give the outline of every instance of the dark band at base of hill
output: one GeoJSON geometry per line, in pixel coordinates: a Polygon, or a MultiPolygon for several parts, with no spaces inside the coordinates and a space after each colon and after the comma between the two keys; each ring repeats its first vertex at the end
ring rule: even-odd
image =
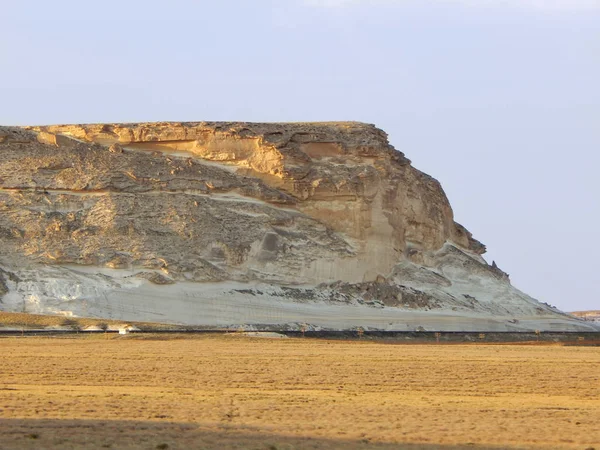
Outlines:
{"type": "MultiPolygon", "coordinates": [[[[362,331],[354,330],[334,331],[276,331],[279,334],[292,338],[305,338],[335,340],[374,340],[394,343],[521,343],[540,342],[600,346],[600,332],[451,332],[443,332],[425,331],[421,332],[385,331],[362,331]]],[[[218,329],[176,329],[164,330],[149,330],[131,331],[127,333],[150,337],[155,334],[159,340],[161,335],[181,335],[182,339],[188,336],[214,334],[238,334],[242,336],[248,333],[275,332],[271,330],[259,330],[237,331],[218,329]]],[[[57,330],[0,330],[0,336],[41,336],[54,337],[78,335],[110,333],[118,333],[118,330],[99,331],[57,330]]]]}

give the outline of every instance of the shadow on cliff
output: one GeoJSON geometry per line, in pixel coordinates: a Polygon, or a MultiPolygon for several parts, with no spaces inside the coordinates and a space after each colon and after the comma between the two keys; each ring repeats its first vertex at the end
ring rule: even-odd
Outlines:
{"type": "Polygon", "coordinates": [[[89,420],[57,419],[0,419],[0,449],[100,449],[104,448],[121,449],[245,449],[268,450],[340,449],[355,450],[363,449],[390,450],[404,449],[409,450],[427,450],[490,449],[494,448],[467,443],[463,445],[449,445],[373,442],[369,437],[359,440],[293,436],[271,433],[248,426],[240,426],[230,423],[201,426],[191,423],[184,423],[157,421],[89,420]]]}

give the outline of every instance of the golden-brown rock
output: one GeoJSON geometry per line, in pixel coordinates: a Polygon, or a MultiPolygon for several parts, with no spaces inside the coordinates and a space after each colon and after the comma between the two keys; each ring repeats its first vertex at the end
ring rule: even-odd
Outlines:
{"type": "Polygon", "coordinates": [[[9,283],[3,308],[39,311],[74,311],[78,314],[142,318],[135,316],[143,303],[138,297],[151,291],[146,307],[156,312],[154,319],[196,323],[202,320],[162,306],[178,296],[198,298],[178,307],[203,314],[202,301],[218,302],[224,294],[238,300],[239,311],[275,308],[268,303],[289,300],[284,312],[269,312],[264,315],[224,314],[208,323],[294,323],[309,313],[287,311],[305,300],[349,305],[378,302],[385,308],[441,309],[511,315],[511,310],[487,298],[500,292],[513,303],[521,304],[518,314],[557,314],[517,291],[479,256],[486,250],[465,228],[454,222],[452,209],[438,181],[412,167],[409,160],[389,144],[385,133],[371,125],[353,122],[272,124],[199,122],[124,124],[70,125],[0,129],[0,243],[4,251],[2,267],[26,281],[9,283]],[[488,296],[480,281],[468,279],[474,272],[493,285],[488,296]],[[135,302],[116,310],[109,296],[125,299],[135,302]],[[248,297],[267,302],[248,307],[248,297]],[[105,298],[106,307],[98,306],[105,298]]]}

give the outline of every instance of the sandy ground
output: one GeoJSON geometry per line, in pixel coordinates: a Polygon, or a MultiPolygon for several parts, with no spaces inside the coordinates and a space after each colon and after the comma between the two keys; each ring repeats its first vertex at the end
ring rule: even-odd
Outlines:
{"type": "Polygon", "coordinates": [[[418,449],[497,448],[600,449],[600,347],[468,345],[401,345],[367,341],[333,341],[302,339],[258,339],[236,335],[175,336],[97,335],[62,338],[17,337],[0,338],[0,449],[43,448],[164,448],[311,449],[418,449]]]}

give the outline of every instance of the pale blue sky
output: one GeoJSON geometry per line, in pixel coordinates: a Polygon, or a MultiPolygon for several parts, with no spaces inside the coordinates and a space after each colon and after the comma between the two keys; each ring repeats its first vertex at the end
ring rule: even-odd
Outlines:
{"type": "Polygon", "coordinates": [[[600,205],[600,0],[401,0],[113,1],[41,1],[3,0],[0,33],[0,125],[175,120],[313,121],[320,120],[356,120],[374,123],[389,133],[392,144],[411,159],[415,166],[440,180],[453,206],[456,218],[489,247],[487,257],[512,275],[513,284],[537,298],[566,310],[600,308],[600,287],[598,272],[600,205]]]}

